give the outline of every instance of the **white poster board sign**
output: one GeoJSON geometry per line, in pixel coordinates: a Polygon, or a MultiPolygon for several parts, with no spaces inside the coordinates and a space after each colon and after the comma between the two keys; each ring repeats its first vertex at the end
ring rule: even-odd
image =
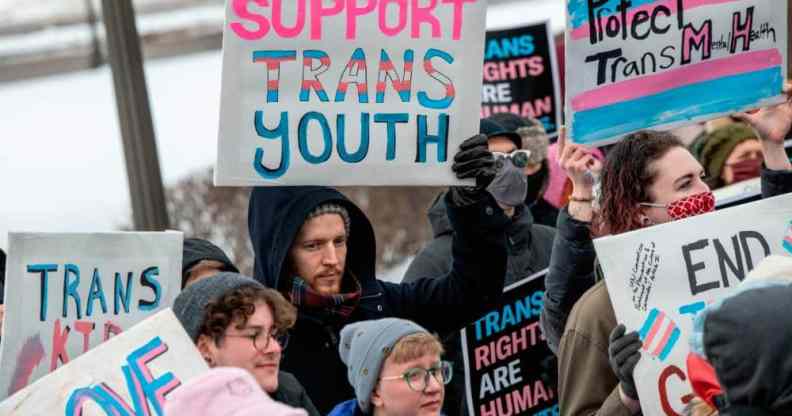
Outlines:
{"type": "Polygon", "coordinates": [[[224,186],[279,185],[449,185],[458,183],[449,167],[461,141],[478,133],[486,11],[486,0],[378,1],[320,0],[272,2],[227,0],[224,31],[221,104],[215,185],[224,186]]]}
{"type": "Polygon", "coordinates": [[[688,340],[692,330],[695,315],[707,305],[728,295],[751,270],[770,254],[792,256],[792,193],[684,220],[656,226],[647,229],[599,239],[594,241],[618,322],[624,323],[629,331],[638,330],[643,341],[642,356],[634,373],[644,415],[683,415],[683,399],[692,393],[687,377],[686,361],[689,350],[688,340]]]}
{"type": "Polygon", "coordinates": [[[167,308],[126,331],[39,380],[0,404],[0,414],[8,416],[71,415],[94,416],[116,415],[121,416],[163,416],[164,404],[169,393],[191,379],[208,370],[205,362],[171,310],[167,308]]]}
{"type": "Polygon", "coordinates": [[[574,141],[587,144],[604,144],[641,129],[660,129],[684,125],[737,111],[764,106],[780,101],[783,81],[787,71],[787,3],[782,1],[751,0],[567,0],[568,16],[566,38],[566,108],[570,134],[574,141]]]}
{"type": "Polygon", "coordinates": [[[114,233],[10,233],[5,286],[5,313],[2,343],[0,347],[0,399],[5,398],[149,316],[171,305],[180,291],[183,236],[181,232],[118,232],[114,233]]]}

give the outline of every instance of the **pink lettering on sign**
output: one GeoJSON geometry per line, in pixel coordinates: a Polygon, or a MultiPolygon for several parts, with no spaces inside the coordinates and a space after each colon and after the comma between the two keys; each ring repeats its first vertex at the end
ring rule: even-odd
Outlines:
{"type": "MultiPolygon", "coordinates": [[[[234,12],[239,18],[247,20],[258,26],[258,29],[253,31],[247,29],[242,23],[236,22],[231,22],[230,27],[236,35],[245,40],[256,40],[265,37],[270,27],[268,20],[263,16],[248,11],[248,4],[250,0],[232,0],[232,8],[234,12]]],[[[251,0],[261,6],[267,6],[267,0],[251,0]]]]}
{"type": "Polygon", "coordinates": [[[347,0],[347,6],[348,11],[347,15],[346,34],[346,39],[355,39],[357,35],[357,17],[373,12],[377,6],[377,0],[366,0],[365,6],[358,6],[358,0],[347,0]]]}
{"type": "Polygon", "coordinates": [[[253,41],[264,38],[271,34],[281,38],[296,38],[308,31],[307,36],[310,40],[323,40],[326,31],[324,27],[331,21],[336,28],[339,23],[336,15],[345,25],[344,37],[348,40],[356,40],[360,34],[358,28],[367,17],[373,25],[376,21],[376,31],[390,37],[404,34],[413,39],[426,38],[437,39],[445,36],[457,41],[461,39],[464,20],[465,6],[478,3],[479,0],[231,0],[230,5],[231,12],[229,28],[240,40],[253,41]],[[287,15],[295,20],[290,27],[283,21],[287,15]],[[295,5],[294,13],[284,11],[285,5],[295,5]]]}
{"type": "Polygon", "coordinates": [[[327,8],[323,7],[324,0],[311,0],[311,30],[310,38],[313,40],[317,40],[322,39],[322,31],[321,27],[322,19],[325,17],[331,16],[339,14],[343,10],[344,6],[343,0],[334,0],[334,6],[327,8]]]}

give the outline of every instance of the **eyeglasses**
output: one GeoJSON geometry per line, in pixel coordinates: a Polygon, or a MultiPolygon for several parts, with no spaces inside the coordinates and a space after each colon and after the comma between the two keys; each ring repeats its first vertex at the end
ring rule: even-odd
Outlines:
{"type": "Polygon", "coordinates": [[[288,345],[289,335],[287,331],[274,328],[267,332],[259,330],[249,334],[225,334],[226,337],[239,338],[246,338],[251,340],[255,349],[262,353],[266,353],[270,345],[270,341],[274,339],[283,350],[288,345]]]}
{"type": "Polygon", "coordinates": [[[382,380],[393,380],[404,379],[410,389],[416,392],[424,393],[430,382],[429,378],[430,374],[434,377],[437,382],[446,385],[450,382],[453,374],[451,363],[447,361],[440,361],[438,364],[428,369],[418,367],[407,369],[402,375],[379,378],[382,380]]]}
{"type": "Polygon", "coordinates": [[[524,150],[516,150],[510,153],[492,152],[493,156],[495,159],[497,168],[502,168],[504,159],[510,159],[515,166],[519,168],[524,168],[528,165],[531,154],[532,154],[530,150],[524,150]]]}

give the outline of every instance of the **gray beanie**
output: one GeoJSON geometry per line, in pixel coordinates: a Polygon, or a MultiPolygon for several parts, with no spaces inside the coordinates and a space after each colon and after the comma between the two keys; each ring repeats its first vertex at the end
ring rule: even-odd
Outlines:
{"type": "Polygon", "coordinates": [[[197,341],[201,327],[205,319],[206,307],[209,302],[217,299],[226,293],[244,286],[250,286],[264,288],[262,284],[251,278],[237,273],[227,272],[222,272],[212,277],[200,280],[184,289],[175,299],[172,310],[193,341],[197,341]]]}
{"type": "Polygon", "coordinates": [[[423,328],[412,321],[395,318],[385,318],[383,319],[362,321],[350,324],[344,327],[341,332],[341,340],[339,344],[339,352],[342,360],[348,367],[348,379],[354,389],[358,404],[363,412],[369,412],[371,394],[377,384],[383,363],[397,342],[403,337],[416,333],[429,333],[423,328]]]}
{"type": "Polygon", "coordinates": [[[328,202],[330,203],[324,203],[319,205],[312,211],[306,216],[306,221],[319,216],[326,214],[337,214],[342,217],[344,223],[347,236],[349,236],[350,232],[351,222],[349,213],[347,209],[340,205],[336,203],[328,202]]]}

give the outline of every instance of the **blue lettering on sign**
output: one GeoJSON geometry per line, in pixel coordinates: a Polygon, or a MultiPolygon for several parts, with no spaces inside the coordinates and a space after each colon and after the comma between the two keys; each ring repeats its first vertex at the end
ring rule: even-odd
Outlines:
{"type": "Polygon", "coordinates": [[[523,322],[540,316],[543,305],[543,301],[544,291],[537,291],[532,294],[516,301],[512,304],[507,304],[496,310],[488,313],[474,323],[476,339],[477,341],[491,336],[512,327],[518,326],[523,322]]]}

